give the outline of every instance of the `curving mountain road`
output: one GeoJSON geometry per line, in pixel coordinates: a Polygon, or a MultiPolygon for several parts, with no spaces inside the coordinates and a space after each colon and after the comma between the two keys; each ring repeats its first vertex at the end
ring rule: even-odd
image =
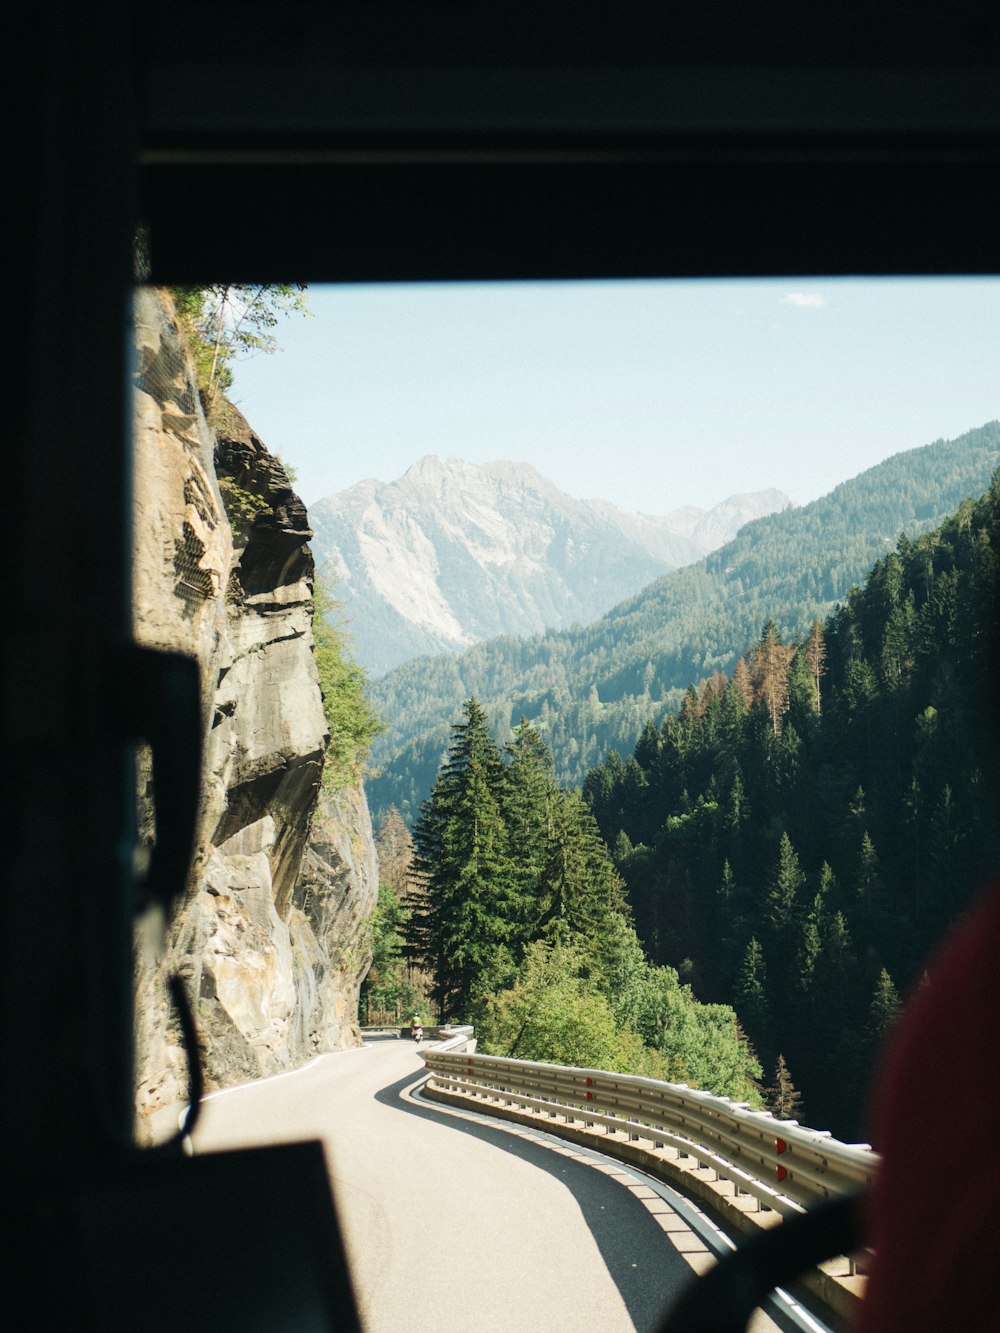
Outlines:
{"type": "MultiPolygon", "coordinates": [[[[403,1329],[410,1333],[469,1333],[476,1330],[578,1330],[584,1326],[609,1331],[654,1328],[672,1296],[711,1260],[706,1246],[673,1208],[626,1169],[538,1133],[447,1110],[418,1097],[424,1069],[414,1043],[388,1039],[324,1057],[293,1073],[208,1097],[194,1139],[194,1152],[312,1138],[322,1140],[362,1316],[369,1333],[403,1329]]],[[[761,1314],[752,1327],[777,1327],[761,1314]]]]}

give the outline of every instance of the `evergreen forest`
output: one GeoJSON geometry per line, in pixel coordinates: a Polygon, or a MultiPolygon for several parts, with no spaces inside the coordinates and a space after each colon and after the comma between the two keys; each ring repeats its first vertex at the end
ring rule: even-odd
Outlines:
{"type": "Polygon", "coordinates": [[[410,898],[402,930],[409,953],[427,968],[437,1009],[443,1018],[475,1022],[480,1050],[511,1057],[567,1063],[687,1082],[760,1105],[759,1068],[728,1004],[700,1004],[671,965],[650,963],[633,929],[623,883],[584,799],[557,784],[548,750],[531,724],[522,721],[502,749],[492,737],[483,709],[471,698],[453,729],[450,750],[414,830],[416,894],[410,898]]]}
{"type": "MultiPolygon", "coordinates": [[[[765,1069],[781,1063],[805,1122],[849,1139],[863,1135],[865,1091],[877,1050],[908,990],[919,985],[929,952],[995,870],[1000,856],[996,680],[1000,470],[979,501],[964,500],[944,524],[915,538],[903,535],[825,620],[817,616],[805,631],[791,634],[777,618],[766,619],[726,675],[708,654],[698,683],[687,686],[678,713],[647,722],[628,759],[613,750],[586,777],[582,792],[623,880],[636,931],[655,966],[673,968],[702,1000],[732,1005],[765,1069]]],[[[952,1071],[928,1069],[928,1078],[950,1078],[952,1071]]]]}
{"type": "Polygon", "coordinates": [[[733,541],[698,563],[664,576],[593,624],[523,639],[503,638],[476,645],[462,655],[415,659],[370,684],[373,709],[387,721],[386,733],[374,741],[368,794],[377,818],[394,804],[412,825],[448,751],[451,723],[465,699],[475,696],[500,743],[510,740],[521,716],[528,718],[551,752],[558,781],[577,787],[610,750],[629,755],[650,718],[658,725],[681,707],[688,684],[718,671],[731,674],[742,651],[770,619],[783,643],[792,640],[846,599],[875,562],[894,550],[901,531],[912,541],[939,525],[966,497],[984,492],[1000,459],[1000,423],[994,421],[955,440],[937,442],[896,455],[812,503],[748,523],[733,541]]]}

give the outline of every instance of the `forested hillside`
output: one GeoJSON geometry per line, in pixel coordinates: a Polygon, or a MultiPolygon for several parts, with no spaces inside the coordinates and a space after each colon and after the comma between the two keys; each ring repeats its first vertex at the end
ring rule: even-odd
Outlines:
{"type": "Polygon", "coordinates": [[[688,684],[718,670],[731,671],[740,653],[770,618],[783,638],[805,631],[816,617],[825,617],[905,531],[911,539],[937,525],[967,497],[983,493],[1000,458],[1000,423],[993,422],[958,438],[898,454],[813,503],[749,523],[734,540],[697,564],[668,574],[591,625],[525,639],[501,638],[477,645],[460,657],[418,658],[371,684],[372,703],[389,727],[373,748],[369,797],[377,813],[395,804],[411,821],[430,790],[448,746],[449,726],[465,698],[475,694],[500,741],[506,741],[522,714],[531,720],[552,751],[559,780],[576,786],[610,748],[628,754],[649,719],[659,722],[678,707],[688,684]]]}
{"type": "Polygon", "coordinates": [[[411,902],[405,928],[410,949],[432,972],[434,996],[443,1017],[475,1021],[480,1050],[513,1057],[560,1062],[686,1081],[722,1094],[759,1101],[755,1078],[760,1072],[728,1006],[700,1004],[672,967],[650,965],[631,925],[622,883],[585,801],[556,784],[548,751],[530,724],[521,724],[503,751],[492,739],[482,710],[469,699],[431,797],[425,804],[414,833],[416,878],[424,893],[411,902]]]}
{"type": "MultiPolygon", "coordinates": [[[[717,672],[688,688],[679,715],[646,727],[630,759],[612,754],[586,778],[584,793],[627,885],[637,931],[655,961],[676,966],[701,998],[732,1003],[766,1068],[783,1054],[810,1123],[855,1136],[871,1061],[902,993],[918,982],[928,951],[1000,862],[996,673],[1000,552],[1000,470],[986,494],[916,541],[904,536],[830,617],[793,639],[771,619],[728,678],[717,672]]],[[[928,1070],[928,1078],[950,1077],[950,1070],[928,1070]]]]}

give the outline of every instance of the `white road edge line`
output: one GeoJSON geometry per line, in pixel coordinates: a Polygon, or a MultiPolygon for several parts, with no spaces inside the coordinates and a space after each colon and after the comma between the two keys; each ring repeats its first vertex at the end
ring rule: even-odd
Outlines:
{"type": "MultiPolygon", "coordinates": [[[[673,1207],[693,1232],[718,1255],[736,1249],[736,1243],[695,1204],[670,1186],[627,1163],[589,1147],[575,1145],[578,1154],[609,1164],[650,1188],[673,1207]]],[[[489,1122],[498,1127],[534,1140],[544,1146],[564,1145],[569,1142],[542,1129],[507,1121],[502,1117],[491,1116],[488,1112],[449,1106],[420,1096],[419,1089],[432,1076],[427,1072],[402,1089],[399,1095],[406,1100],[420,1103],[456,1117],[489,1122]]],[[[777,1286],[763,1304],[762,1308],[773,1303],[782,1308],[779,1313],[810,1333],[831,1333],[830,1326],[818,1320],[789,1293],[777,1286]]]]}
{"type": "MultiPolygon", "coordinates": [[[[314,1057],[306,1064],[299,1067],[224,1088],[203,1095],[200,1100],[200,1104],[215,1100],[227,1095],[237,1093],[305,1073],[329,1058],[360,1050],[371,1049],[364,1041],[359,1047],[345,1047],[336,1051],[324,1052],[314,1057]]],[[[182,1129],[189,1107],[186,1103],[178,1111],[178,1128],[182,1129]]],[[[188,1155],[193,1154],[193,1146],[189,1136],[185,1141],[185,1150],[188,1155]]]]}

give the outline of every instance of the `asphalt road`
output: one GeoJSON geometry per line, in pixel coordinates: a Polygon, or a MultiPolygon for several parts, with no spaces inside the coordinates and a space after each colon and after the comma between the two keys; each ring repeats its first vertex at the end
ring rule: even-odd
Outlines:
{"type": "MultiPolygon", "coordinates": [[[[390,1039],[321,1058],[303,1070],[208,1097],[194,1136],[194,1151],[314,1138],[322,1140],[362,1316],[368,1333],[475,1333],[479,1330],[615,1330],[653,1329],[677,1291],[712,1262],[706,1246],[671,1206],[624,1169],[528,1130],[494,1124],[418,1099],[423,1067],[415,1043],[390,1039]]],[[[776,1327],[760,1315],[752,1327],[776,1327]]]]}

